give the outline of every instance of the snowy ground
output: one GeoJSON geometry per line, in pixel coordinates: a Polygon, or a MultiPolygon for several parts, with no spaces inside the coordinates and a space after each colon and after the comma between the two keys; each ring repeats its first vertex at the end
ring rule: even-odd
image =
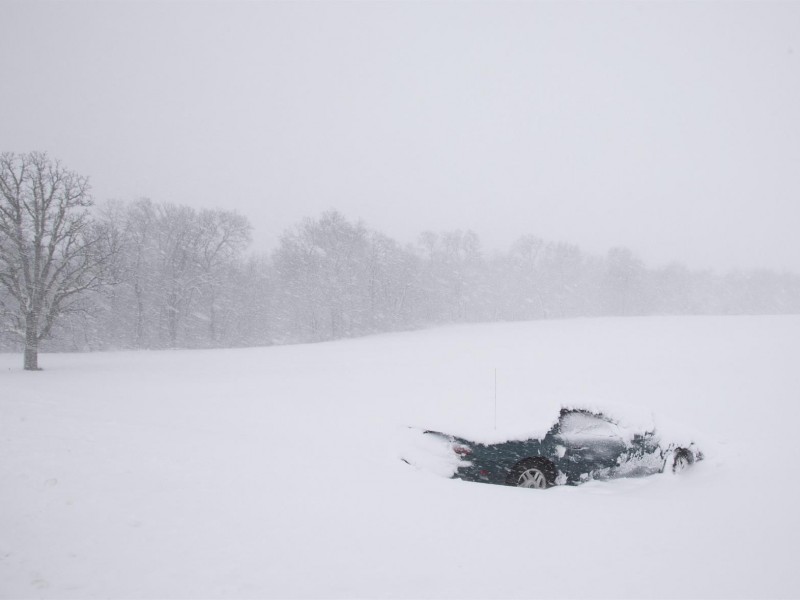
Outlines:
{"type": "Polygon", "coordinates": [[[0,355],[0,596],[5,598],[410,597],[800,597],[800,485],[797,474],[800,463],[800,317],[722,317],[575,320],[454,327],[323,344],[239,350],[42,355],[43,373],[21,373],[19,356],[0,355]],[[407,466],[398,457],[416,451],[407,424],[489,439],[522,432],[555,404],[583,402],[631,404],[689,425],[706,439],[708,458],[689,473],[539,491],[466,483],[407,466]],[[493,371],[498,372],[498,427],[494,430],[493,371]]]}

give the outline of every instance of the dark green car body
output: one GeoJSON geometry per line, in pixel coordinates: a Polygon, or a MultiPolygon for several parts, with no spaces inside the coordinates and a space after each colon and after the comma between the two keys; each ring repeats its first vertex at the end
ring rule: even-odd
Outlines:
{"type": "Polygon", "coordinates": [[[655,431],[643,431],[624,436],[620,434],[616,422],[603,414],[581,409],[562,409],[559,419],[543,437],[489,444],[481,444],[453,436],[446,436],[454,452],[462,457],[454,477],[469,481],[508,485],[523,485],[521,478],[526,469],[535,468],[543,473],[547,481],[546,488],[555,485],[576,485],[589,480],[650,475],[663,471],[668,460],[676,461],[679,455],[687,465],[702,457],[695,449],[678,448],[673,445],[663,446],[655,431]]]}

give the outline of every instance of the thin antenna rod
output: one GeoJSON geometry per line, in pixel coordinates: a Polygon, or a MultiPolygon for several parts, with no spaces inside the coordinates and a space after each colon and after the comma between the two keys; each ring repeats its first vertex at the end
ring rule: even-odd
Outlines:
{"type": "Polygon", "coordinates": [[[494,372],[494,430],[498,429],[497,428],[497,370],[495,367],[494,372]]]}

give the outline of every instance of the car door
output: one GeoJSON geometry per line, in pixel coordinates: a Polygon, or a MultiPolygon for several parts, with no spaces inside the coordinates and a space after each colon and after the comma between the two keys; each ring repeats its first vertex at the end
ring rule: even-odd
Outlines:
{"type": "Polygon", "coordinates": [[[564,448],[564,460],[569,464],[570,470],[575,473],[588,473],[597,470],[615,466],[618,458],[626,450],[626,445],[617,426],[609,420],[599,415],[582,411],[568,411],[561,415],[557,437],[558,441],[564,448]]]}

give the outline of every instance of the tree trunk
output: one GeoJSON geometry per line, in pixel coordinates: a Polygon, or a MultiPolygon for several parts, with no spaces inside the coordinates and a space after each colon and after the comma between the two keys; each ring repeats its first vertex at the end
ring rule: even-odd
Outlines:
{"type": "Polygon", "coordinates": [[[217,332],[216,323],[216,315],[215,304],[216,298],[214,294],[212,294],[209,309],[209,333],[211,347],[216,345],[217,332]]]}
{"type": "Polygon", "coordinates": [[[38,346],[37,323],[36,315],[33,313],[26,314],[26,335],[24,355],[24,370],[40,370],[38,366],[38,346]]]}
{"type": "Polygon", "coordinates": [[[144,307],[142,290],[137,276],[134,282],[134,293],[136,300],[136,322],[135,345],[136,348],[141,349],[144,347],[145,331],[144,333],[144,307]]]}

